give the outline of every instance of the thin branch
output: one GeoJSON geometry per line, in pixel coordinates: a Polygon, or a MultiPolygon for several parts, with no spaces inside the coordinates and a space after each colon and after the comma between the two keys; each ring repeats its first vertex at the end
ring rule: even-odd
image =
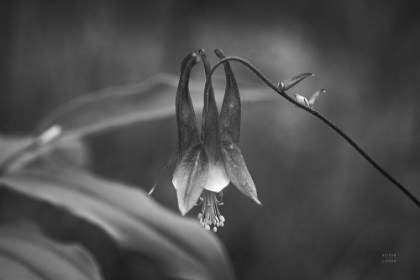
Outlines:
{"type": "Polygon", "coordinates": [[[363,150],[354,140],[338,127],[324,116],[318,112],[297,102],[297,101],[288,95],[281,89],[280,89],[263,74],[254,66],[249,62],[239,57],[231,56],[221,60],[213,66],[211,70],[211,74],[222,64],[227,61],[236,61],[241,63],[248,67],[252,71],[267,85],[283,97],[296,106],[308,112],[324,122],[334,130],[340,135],[352,146],[372,165],[389,180],[396,186],[407,196],[420,208],[420,201],[401,183],[391,175],[384,169],[363,150]]]}

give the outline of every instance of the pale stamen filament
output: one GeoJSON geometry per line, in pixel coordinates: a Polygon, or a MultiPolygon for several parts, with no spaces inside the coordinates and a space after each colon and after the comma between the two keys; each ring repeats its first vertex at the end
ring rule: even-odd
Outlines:
{"type": "Polygon", "coordinates": [[[198,219],[200,220],[200,224],[207,230],[210,230],[213,224],[213,231],[216,232],[218,227],[223,227],[224,225],[225,219],[220,213],[218,206],[223,204],[222,201],[223,194],[220,194],[221,198],[217,199],[215,192],[204,190],[202,196],[200,198],[202,207],[201,211],[198,215],[198,219]]]}

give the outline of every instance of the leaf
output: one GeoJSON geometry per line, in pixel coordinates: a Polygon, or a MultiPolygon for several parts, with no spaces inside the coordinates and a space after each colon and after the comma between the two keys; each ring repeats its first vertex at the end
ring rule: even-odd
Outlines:
{"type": "MultiPolygon", "coordinates": [[[[165,74],[158,74],[139,84],[109,88],[93,93],[83,95],[57,108],[43,118],[35,130],[35,134],[40,134],[52,126],[59,125],[63,132],[62,137],[81,137],[85,135],[126,125],[136,122],[145,121],[168,117],[175,115],[175,99],[179,77],[179,75],[165,74]]],[[[242,93],[242,99],[246,101],[260,101],[276,98],[267,88],[259,88],[245,84],[242,93]]],[[[192,94],[191,98],[196,112],[201,114],[202,106],[202,93],[204,81],[198,81],[190,80],[189,87],[192,94]]],[[[224,87],[225,81],[220,80],[214,84],[216,90],[221,92],[224,87]]],[[[216,95],[216,99],[221,103],[222,95],[216,95]]]]}
{"type": "Polygon", "coordinates": [[[9,136],[7,137],[0,137],[0,165],[4,162],[9,158],[18,152],[26,147],[27,147],[33,143],[34,139],[33,139],[29,137],[25,137],[9,136]]]}
{"type": "Polygon", "coordinates": [[[323,92],[321,93],[325,93],[325,89],[320,89],[322,90],[319,90],[312,95],[308,103],[309,107],[311,107],[312,108],[316,102],[318,98],[320,93],[323,92]]]}
{"type": "Polygon", "coordinates": [[[310,76],[311,76],[315,75],[311,73],[303,73],[305,74],[301,74],[294,76],[293,76],[285,80],[279,84],[279,89],[285,92],[286,91],[291,88],[304,79],[310,76]]]}
{"type": "Polygon", "coordinates": [[[233,279],[234,277],[224,248],[216,238],[202,229],[197,222],[182,217],[166,210],[151,199],[146,197],[145,193],[130,186],[115,182],[104,180],[76,167],[64,166],[61,162],[44,160],[23,170],[6,173],[0,180],[1,183],[14,190],[68,209],[72,213],[89,221],[105,230],[121,247],[131,251],[136,251],[151,258],[168,274],[175,278],[188,279],[233,279]]]}
{"type": "Polygon", "coordinates": [[[46,238],[36,227],[27,223],[18,224],[0,227],[0,279],[20,280],[33,279],[40,279],[44,280],[54,279],[71,280],[76,279],[85,280],[91,280],[102,279],[97,264],[86,250],[77,245],[63,245],[46,238]]]}
{"type": "MultiPolygon", "coordinates": [[[[0,175],[8,171],[20,168],[22,166],[30,162],[35,158],[49,150],[50,145],[44,146],[42,141],[38,140],[43,138],[43,134],[38,137],[30,137],[22,138],[14,137],[4,138],[0,138],[0,175]]],[[[50,143],[49,141],[46,143],[50,143]]]]}
{"type": "Polygon", "coordinates": [[[300,104],[306,107],[310,107],[309,106],[308,100],[305,97],[298,94],[294,94],[296,101],[300,104]]]}

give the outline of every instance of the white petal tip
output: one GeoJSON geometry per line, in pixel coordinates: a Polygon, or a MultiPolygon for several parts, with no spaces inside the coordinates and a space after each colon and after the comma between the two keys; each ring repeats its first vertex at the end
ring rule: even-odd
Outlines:
{"type": "Polygon", "coordinates": [[[184,208],[178,207],[180,208],[179,209],[181,213],[182,216],[184,216],[189,212],[184,208]]]}

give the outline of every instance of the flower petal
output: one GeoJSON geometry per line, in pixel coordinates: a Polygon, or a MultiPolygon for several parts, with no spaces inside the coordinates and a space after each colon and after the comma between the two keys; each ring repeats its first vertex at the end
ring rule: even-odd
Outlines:
{"type": "Polygon", "coordinates": [[[204,65],[206,74],[206,81],[204,95],[203,123],[203,129],[202,127],[203,137],[203,145],[209,160],[210,164],[215,164],[220,161],[222,161],[222,148],[221,143],[220,128],[219,115],[215,99],[210,72],[210,63],[208,59],[205,54],[203,48],[199,52],[203,60],[204,65]]]}
{"type": "Polygon", "coordinates": [[[189,80],[192,67],[199,61],[199,57],[194,53],[193,53],[184,58],[181,67],[181,71],[180,78],[176,95],[176,116],[178,131],[178,151],[180,155],[181,159],[191,146],[202,142],[201,141],[196,124],[196,119],[189,91],[189,80]]]}
{"type": "MultiPolygon", "coordinates": [[[[234,143],[238,146],[240,135],[241,113],[241,101],[239,91],[236,80],[230,65],[229,62],[225,62],[224,66],[226,78],[226,86],[225,93],[220,115],[220,119],[222,134],[226,132],[230,134],[234,143]]],[[[226,58],[226,55],[220,50],[216,49],[215,52],[217,56],[221,59],[226,58]]]]}
{"type": "Polygon", "coordinates": [[[209,166],[208,172],[207,181],[204,186],[205,189],[210,191],[217,192],[217,193],[221,191],[230,184],[230,180],[225,170],[225,166],[223,160],[221,160],[215,163],[210,163],[209,166]]]}
{"type": "Polygon", "coordinates": [[[247,197],[256,203],[260,205],[262,204],[258,199],[255,185],[247,168],[244,159],[238,146],[229,139],[223,139],[222,143],[223,147],[224,163],[226,172],[229,178],[236,187],[247,197]]]}
{"type": "Polygon", "coordinates": [[[176,146],[175,151],[174,151],[172,156],[159,175],[159,176],[155,183],[148,193],[147,192],[147,196],[150,196],[154,191],[157,186],[160,182],[161,178],[162,179],[166,172],[169,167],[178,157],[178,146],[176,146]]]}
{"type": "Polygon", "coordinates": [[[174,174],[172,182],[177,191],[178,205],[182,215],[185,215],[196,203],[204,189],[205,185],[207,184],[209,171],[208,157],[206,155],[201,145],[196,145],[187,150],[184,156],[178,164],[174,174]]]}

